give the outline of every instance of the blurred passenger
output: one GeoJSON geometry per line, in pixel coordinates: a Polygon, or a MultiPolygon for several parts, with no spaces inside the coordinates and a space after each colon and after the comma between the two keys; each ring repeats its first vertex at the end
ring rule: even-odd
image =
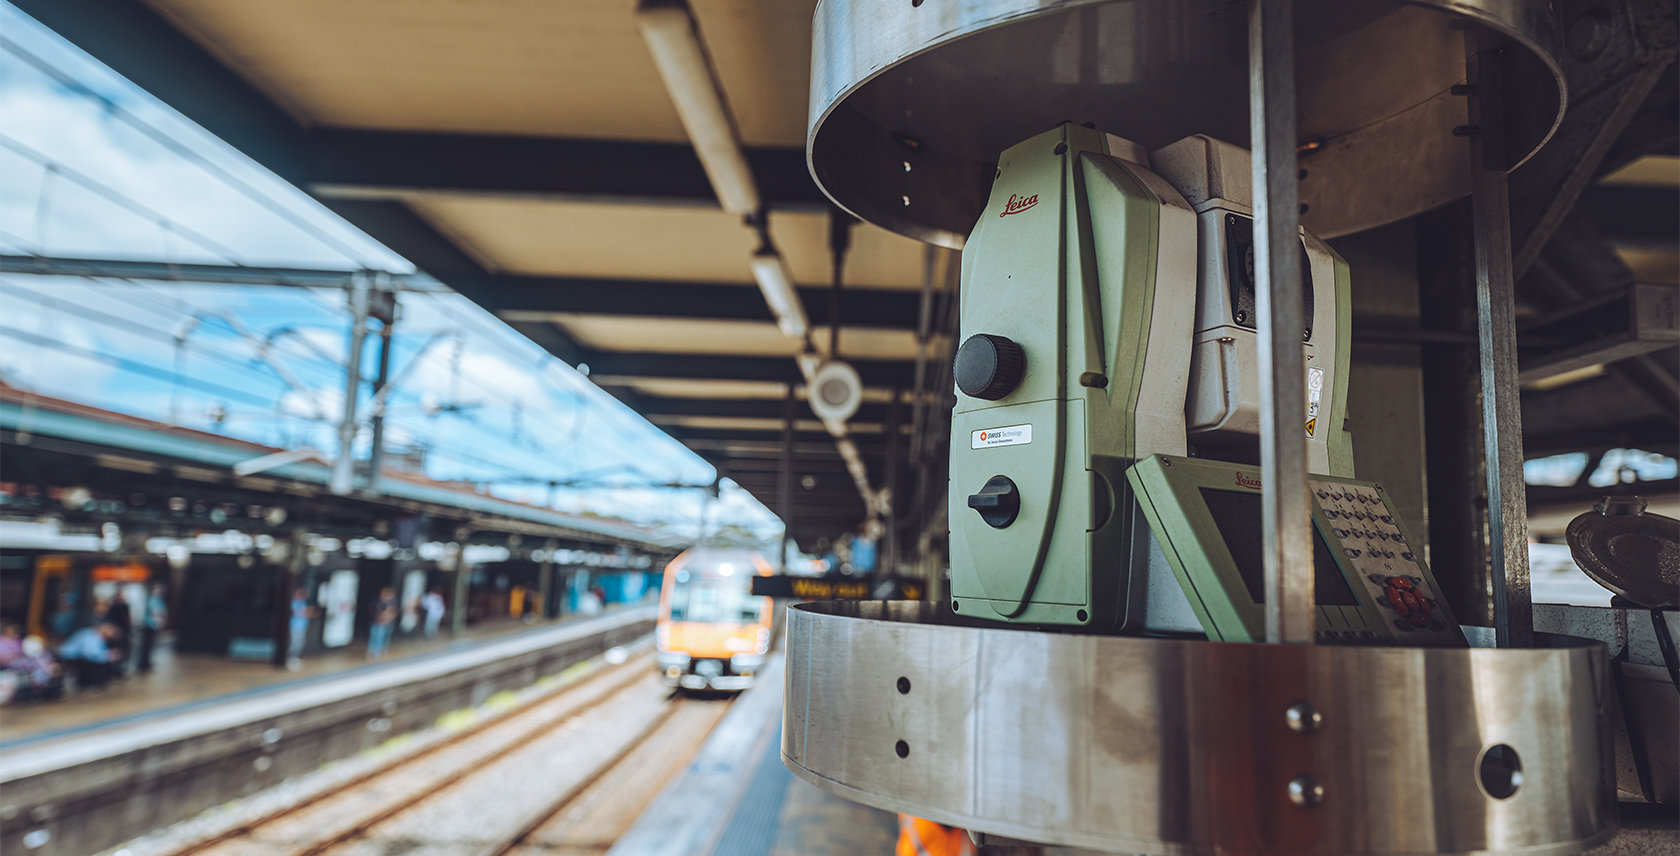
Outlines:
{"type": "Polygon", "coordinates": [[[77,614],[77,598],[74,592],[62,592],[58,598],[57,607],[48,622],[48,628],[52,635],[59,639],[66,639],[75,629],[77,614]]]}
{"type": "Polygon", "coordinates": [[[441,621],[446,611],[446,604],[438,588],[432,588],[422,597],[420,605],[424,616],[424,634],[426,638],[436,638],[441,621]]]}
{"type": "Polygon", "coordinates": [[[23,639],[21,644],[22,654],[8,665],[8,671],[17,676],[17,684],[12,698],[13,702],[48,700],[59,698],[63,691],[63,679],[58,665],[47,650],[41,637],[31,635],[23,639]]]}
{"type": "Polygon", "coordinates": [[[9,668],[13,662],[23,656],[21,627],[14,623],[6,623],[0,630],[0,668],[9,668]]]}
{"type": "Polygon", "coordinates": [[[385,586],[371,608],[371,620],[367,657],[371,660],[376,660],[384,657],[388,649],[394,623],[399,614],[399,606],[395,590],[385,586]]]}
{"type": "Polygon", "coordinates": [[[293,671],[301,670],[302,664],[301,656],[306,645],[310,619],[318,613],[318,609],[309,604],[306,590],[300,586],[294,590],[290,603],[287,668],[293,671]]]}
{"type": "Polygon", "coordinates": [[[111,641],[112,657],[110,670],[113,677],[121,677],[124,673],[132,649],[133,627],[132,612],[126,598],[119,594],[109,603],[104,620],[116,629],[116,634],[111,641]]]}
{"type": "Polygon", "coordinates": [[[96,625],[83,628],[73,633],[60,649],[60,655],[73,670],[78,688],[91,688],[104,687],[111,675],[112,664],[117,655],[110,645],[117,635],[117,630],[112,624],[102,622],[96,625]]]}
{"type": "Polygon", "coordinates": [[[155,582],[149,589],[139,624],[139,648],[137,670],[141,673],[149,673],[152,669],[153,654],[158,634],[168,626],[168,607],[163,585],[155,582]]]}

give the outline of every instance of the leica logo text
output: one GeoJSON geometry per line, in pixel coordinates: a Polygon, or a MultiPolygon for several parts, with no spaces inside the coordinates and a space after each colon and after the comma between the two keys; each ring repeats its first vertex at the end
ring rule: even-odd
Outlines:
{"type": "Polygon", "coordinates": [[[1000,213],[1000,217],[1020,213],[1033,207],[1038,203],[1038,196],[1035,194],[1029,197],[1019,197],[1012,194],[1005,207],[1004,211],[1000,213]]]}
{"type": "Polygon", "coordinates": [[[1262,488],[1262,482],[1258,479],[1252,479],[1240,472],[1235,475],[1236,484],[1241,487],[1258,490],[1262,488]]]}

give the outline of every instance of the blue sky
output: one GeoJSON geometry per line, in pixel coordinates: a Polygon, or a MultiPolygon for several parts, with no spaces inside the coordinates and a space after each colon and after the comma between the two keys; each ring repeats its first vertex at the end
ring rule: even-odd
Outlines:
{"type": "MultiPolygon", "coordinates": [[[[410,264],[6,3],[0,5],[0,253],[412,272],[410,264]]],[[[274,445],[337,451],[334,422],[342,402],[349,316],[339,291],[116,281],[0,274],[0,375],[13,385],[98,406],[274,445]]],[[[495,494],[542,504],[548,487],[526,482],[585,477],[594,487],[559,491],[555,505],[698,531],[700,492],[619,488],[606,485],[710,481],[713,468],[577,373],[466,299],[452,294],[403,294],[403,316],[397,324],[392,374],[404,377],[388,411],[387,436],[394,448],[426,446],[429,476],[489,483],[495,494]]],[[[709,512],[712,526],[733,523],[771,537],[781,522],[746,492],[726,487],[721,502],[709,512]]],[[[364,370],[371,375],[376,337],[371,337],[364,370]]]]}

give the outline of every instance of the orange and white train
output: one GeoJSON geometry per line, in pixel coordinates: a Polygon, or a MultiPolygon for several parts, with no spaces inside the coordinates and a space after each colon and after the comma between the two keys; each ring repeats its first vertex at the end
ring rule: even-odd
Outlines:
{"type": "Polygon", "coordinates": [[[696,548],[682,553],[667,566],[662,585],[656,635],[656,661],[668,686],[697,690],[739,691],[751,687],[769,651],[774,616],[772,598],[751,595],[751,580],[754,575],[771,575],[774,569],[755,551],[696,548]]]}

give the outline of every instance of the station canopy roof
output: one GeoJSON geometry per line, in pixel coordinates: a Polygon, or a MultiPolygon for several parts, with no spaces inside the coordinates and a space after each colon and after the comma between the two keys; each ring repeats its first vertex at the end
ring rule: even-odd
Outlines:
{"type": "MultiPolygon", "coordinates": [[[[777,492],[785,395],[805,383],[793,358],[802,345],[780,334],[747,264],[759,240],[740,218],[721,209],[636,24],[634,0],[360,3],[191,0],[117,4],[73,1],[22,8],[499,317],[570,364],[587,364],[590,377],[778,511],[777,492]]],[[[820,354],[828,349],[830,207],[807,173],[803,151],[812,1],[699,0],[692,5],[768,211],[769,230],[802,295],[820,354]]],[[[844,275],[840,348],[866,385],[865,404],[849,426],[874,481],[883,477],[888,401],[911,384],[926,249],[919,243],[861,223],[853,229],[844,275]]],[[[828,433],[802,400],[796,406],[794,534],[806,545],[853,529],[866,509],[828,433]]]]}
{"type": "MultiPolygon", "coordinates": [[[[801,345],[780,334],[746,264],[757,238],[719,204],[637,25],[635,0],[279,0],[257,4],[245,0],[17,0],[19,6],[195,121],[302,188],[431,275],[482,305],[568,363],[588,365],[590,377],[776,509],[786,394],[804,383],[793,358],[801,345]]],[[[831,208],[806,171],[804,152],[813,0],[689,0],[768,214],[769,231],[797,283],[820,352],[828,345],[831,208]]],[[[868,392],[850,428],[874,483],[884,476],[888,423],[910,427],[894,396],[913,387],[921,288],[935,265],[921,243],[860,224],[852,230],[840,307],[842,356],[857,367],[868,392]]],[[[832,440],[804,402],[797,402],[792,533],[807,548],[855,527],[865,516],[865,506],[832,440]]],[[[1657,401],[1629,418],[1671,435],[1673,416],[1652,415],[1674,399],[1672,353],[1645,367],[1659,375],[1657,401]]],[[[1547,400],[1542,428],[1549,436],[1565,430],[1574,407],[1547,400]]],[[[1665,274],[1674,259],[1672,229],[1656,238],[1665,274]]],[[[1652,223],[1616,202],[1612,213],[1649,232],[1652,223]]],[[[1671,181],[1655,205],[1673,223],[1671,181]]]]}

